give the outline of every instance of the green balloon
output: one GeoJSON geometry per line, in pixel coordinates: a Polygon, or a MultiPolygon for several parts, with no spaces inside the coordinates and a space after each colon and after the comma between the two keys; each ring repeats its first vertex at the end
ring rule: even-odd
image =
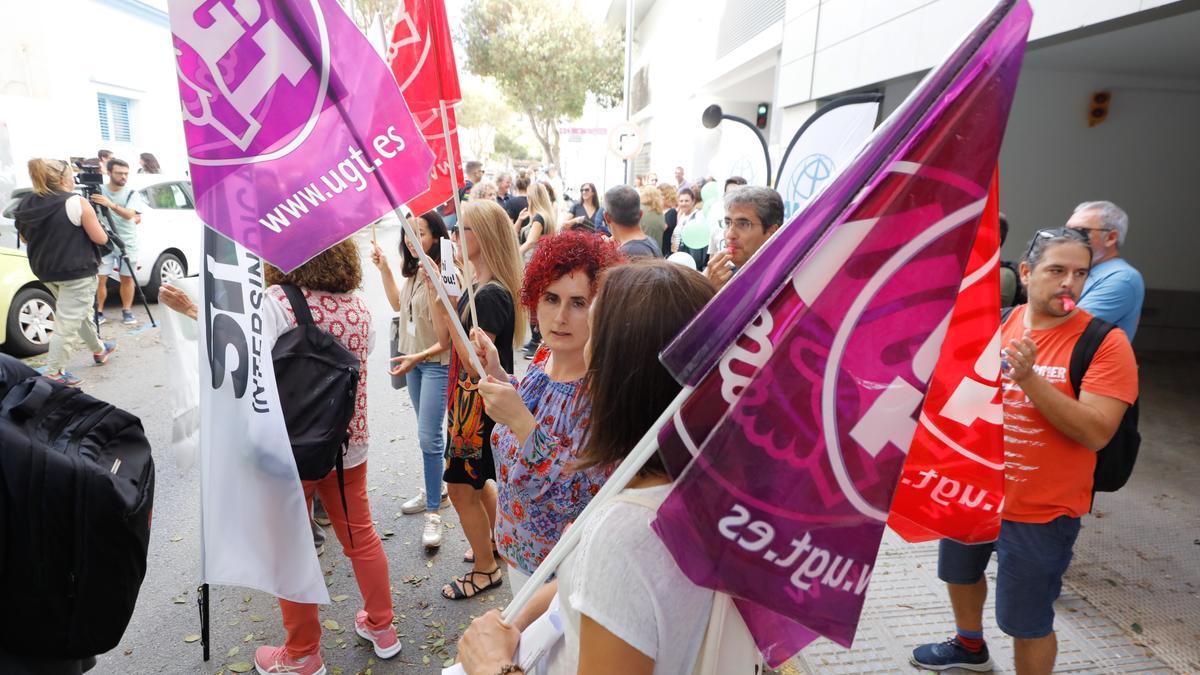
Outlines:
{"type": "Polygon", "coordinates": [[[681,232],[681,242],[689,248],[696,249],[707,249],[709,245],[709,230],[706,222],[701,219],[694,219],[686,225],[685,225],[681,232]]]}
{"type": "Polygon", "coordinates": [[[721,196],[721,190],[716,181],[710,181],[705,184],[701,191],[701,199],[706,205],[714,201],[721,196]]]}

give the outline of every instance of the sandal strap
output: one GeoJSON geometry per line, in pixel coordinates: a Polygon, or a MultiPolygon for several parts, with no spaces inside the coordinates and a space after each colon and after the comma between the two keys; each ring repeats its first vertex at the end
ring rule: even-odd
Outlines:
{"type": "Polygon", "coordinates": [[[454,596],[450,599],[469,599],[497,585],[500,581],[492,577],[501,573],[500,567],[496,567],[493,571],[487,572],[473,570],[453,579],[449,585],[454,596]],[[486,585],[481,587],[473,581],[476,575],[484,575],[488,581],[486,585]],[[471,590],[467,593],[468,585],[471,590]]]}

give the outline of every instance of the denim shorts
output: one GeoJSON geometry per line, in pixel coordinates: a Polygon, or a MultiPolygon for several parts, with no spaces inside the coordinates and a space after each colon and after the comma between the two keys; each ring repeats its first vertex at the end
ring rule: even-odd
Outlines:
{"type": "Polygon", "coordinates": [[[1063,577],[1073,557],[1073,547],[1080,529],[1080,519],[1063,516],[1042,525],[1003,520],[998,541],[986,544],[968,545],[942,539],[939,550],[938,575],[943,582],[955,584],[974,584],[981,579],[993,551],[997,554],[998,563],[995,593],[997,624],[1003,632],[1014,638],[1033,639],[1047,636],[1054,631],[1054,602],[1060,595],[1063,577]]]}

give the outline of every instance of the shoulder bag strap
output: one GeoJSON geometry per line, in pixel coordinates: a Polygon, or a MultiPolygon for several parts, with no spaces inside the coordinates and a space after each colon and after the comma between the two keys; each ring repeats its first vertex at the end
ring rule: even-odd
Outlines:
{"type": "Polygon", "coordinates": [[[1082,380],[1096,352],[1108,334],[1116,326],[1097,317],[1092,318],[1073,348],[1070,359],[1069,374],[1071,384],[1077,399],[1081,390],[1082,380]]]}
{"type": "Polygon", "coordinates": [[[297,286],[290,284],[281,284],[281,287],[284,291],[291,305],[298,324],[303,325],[315,325],[306,299],[303,292],[297,286]]]}

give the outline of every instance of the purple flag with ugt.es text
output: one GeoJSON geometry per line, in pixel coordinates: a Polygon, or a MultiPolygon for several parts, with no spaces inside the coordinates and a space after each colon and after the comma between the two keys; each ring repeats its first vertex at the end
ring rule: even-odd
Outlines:
{"type": "Polygon", "coordinates": [[[1003,136],[1032,16],[1026,0],[1001,2],[942,65],[936,67],[883,126],[835,183],[763,248],[663,354],[664,363],[696,389],[659,438],[663,458],[677,479],[653,526],[678,564],[693,582],[733,596],[765,656],[776,665],[819,634],[847,647],[852,643],[897,480],[974,239],[1003,136]]]}
{"type": "Polygon", "coordinates": [[[398,89],[394,75],[335,0],[170,0],[168,5],[175,50],[186,141],[198,215],[207,224],[287,272],[426,189],[432,158],[398,89]]]}

